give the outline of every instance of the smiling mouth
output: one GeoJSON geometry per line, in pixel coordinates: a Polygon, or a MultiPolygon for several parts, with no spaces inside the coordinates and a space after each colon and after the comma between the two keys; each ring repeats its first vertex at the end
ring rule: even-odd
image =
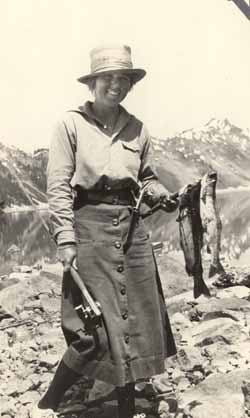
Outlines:
{"type": "Polygon", "coordinates": [[[109,90],[108,89],[108,94],[115,97],[118,96],[119,96],[120,93],[115,91],[109,90]]]}

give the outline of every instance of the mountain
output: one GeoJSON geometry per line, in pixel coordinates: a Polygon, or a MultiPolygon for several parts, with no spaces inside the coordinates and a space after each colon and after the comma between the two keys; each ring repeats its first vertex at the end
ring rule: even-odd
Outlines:
{"type": "Polygon", "coordinates": [[[173,137],[162,139],[153,138],[156,163],[161,181],[172,191],[176,191],[186,183],[193,182],[203,176],[203,174],[211,168],[217,171],[219,176],[218,184],[218,188],[222,188],[242,186],[248,186],[250,182],[250,131],[242,129],[233,125],[226,119],[222,120],[212,119],[200,129],[191,129],[183,131],[173,137]]]}
{"type": "Polygon", "coordinates": [[[4,202],[4,206],[21,205],[31,205],[27,195],[35,202],[46,202],[45,188],[46,189],[45,171],[47,163],[47,159],[48,151],[45,149],[39,149],[32,155],[13,147],[7,147],[0,142],[0,202],[4,202]],[[23,186],[26,191],[24,193],[23,186]]]}

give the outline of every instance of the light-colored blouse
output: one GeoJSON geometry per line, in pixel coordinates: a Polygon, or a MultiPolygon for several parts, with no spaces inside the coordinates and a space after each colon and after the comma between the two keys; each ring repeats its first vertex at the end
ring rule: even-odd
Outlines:
{"type": "Polygon", "coordinates": [[[47,174],[47,189],[52,230],[58,244],[69,242],[75,242],[73,204],[73,190],[76,186],[86,190],[93,189],[97,190],[130,188],[134,189],[142,186],[150,187],[152,192],[159,192],[157,188],[158,179],[153,161],[152,146],[149,134],[143,123],[125,110],[121,105],[119,109],[119,116],[112,137],[107,133],[104,125],[97,119],[92,110],[91,102],[87,102],[74,111],[69,111],[57,125],[50,146],[47,174]]]}

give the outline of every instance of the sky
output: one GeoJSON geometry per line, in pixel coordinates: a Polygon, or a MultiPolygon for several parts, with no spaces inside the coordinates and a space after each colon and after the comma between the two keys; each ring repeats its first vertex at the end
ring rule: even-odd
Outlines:
{"type": "Polygon", "coordinates": [[[0,141],[8,146],[13,145],[28,152],[49,145],[54,125],[64,112],[81,104],[92,98],[87,88],[76,81],[77,77],[89,73],[89,51],[94,47],[105,44],[125,44],[131,46],[134,67],[144,68],[148,75],[135,86],[123,103],[128,111],[144,121],[152,135],[163,139],[179,131],[202,126],[212,118],[226,118],[241,128],[250,128],[250,23],[231,0],[191,0],[187,1],[161,0],[148,1],[144,0],[97,0],[92,2],[85,0],[0,0],[0,141]]]}

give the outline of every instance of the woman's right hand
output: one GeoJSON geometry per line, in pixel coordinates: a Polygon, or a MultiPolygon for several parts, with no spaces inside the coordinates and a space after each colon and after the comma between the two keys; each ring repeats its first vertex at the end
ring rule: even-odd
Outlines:
{"type": "Polygon", "coordinates": [[[63,270],[64,272],[68,272],[70,269],[75,258],[76,258],[77,252],[76,246],[75,244],[71,244],[65,243],[67,244],[62,244],[58,246],[58,257],[59,261],[63,264],[63,270]]]}

